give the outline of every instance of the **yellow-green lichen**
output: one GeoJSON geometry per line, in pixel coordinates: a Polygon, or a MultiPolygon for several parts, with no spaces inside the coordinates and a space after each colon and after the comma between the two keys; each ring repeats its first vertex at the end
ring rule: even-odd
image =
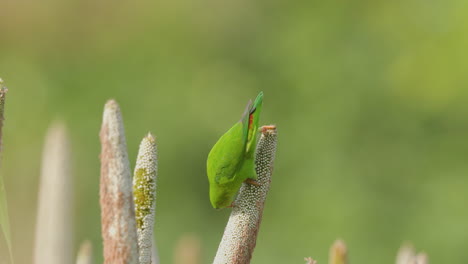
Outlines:
{"type": "Polygon", "coordinates": [[[155,190],[154,179],[148,175],[146,168],[140,168],[135,171],[135,183],[133,187],[134,189],[135,214],[136,216],[137,226],[139,229],[143,227],[143,220],[146,215],[150,214],[153,209],[154,199],[154,194],[155,190]]]}

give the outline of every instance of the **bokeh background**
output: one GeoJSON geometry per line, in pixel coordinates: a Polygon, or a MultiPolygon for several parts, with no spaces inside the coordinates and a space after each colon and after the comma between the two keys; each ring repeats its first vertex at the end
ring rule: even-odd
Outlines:
{"type": "Polygon", "coordinates": [[[247,101],[262,90],[265,95],[261,123],[278,125],[279,141],[274,177],[252,263],[301,263],[304,256],[311,256],[326,264],[328,248],[337,237],[343,238],[350,248],[352,263],[393,263],[396,252],[403,241],[409,240],[428,253],[433,263],[468,263],[468,217],[468,51],[468,2],[463,0],[355,1],[250,1],[180,0],[176,1],[0,0],[0,74],[8,88],[2,169],[8,196],[13,233],[14,255],[18,263],[31,263],[41,154],[45,132],[53,120],[60,119],[67,123],[73,142],[75,189],[75,245],[88,238],[94,243],[97,263],[102,261],[98,194],[100,146],[98,136],[104,102],[114,97],[122,108],[126,130],[129,156],[134,165],[139,141],[149,130],[157,135],[160,152],[157,206],[156,235],[162,263],[172,263],[175,244],[185,233],[195,234],[202,241],[203,263],[212,262],[230,210],[216,211],[210,207],[205,169],[206,156],[217,138],[239,119],[247,101]]]}

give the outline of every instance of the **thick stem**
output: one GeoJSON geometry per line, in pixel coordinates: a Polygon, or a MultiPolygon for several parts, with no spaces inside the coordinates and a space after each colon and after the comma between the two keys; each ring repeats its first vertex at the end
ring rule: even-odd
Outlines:
{"type": "Polygon", "coordinates": [[[277,138],[276,126],[265,126],[261,128],[261,135],[257,146],[255,163],[259,186],[244,183],[241,188],[235,202],[221,242],[214,260],[214,264],[249,264],[256,244],[257,236],[262,218],[264,204],[270,185],[273,168],[273,164],[275,157],[277,138]]]}
{"type": "Polygon", "coordinates": [[[138,263],[138,254],[136,224],[133,204],[132,187],[132,180],[128,156],[123,123],[119,106],[114,100],[110,100],[105,105],[100,136],[102,150],[100,155],[101,161],[100,196],[102,234],[104,246],[104,263],[109,264],[134,264],[138,263]]]}

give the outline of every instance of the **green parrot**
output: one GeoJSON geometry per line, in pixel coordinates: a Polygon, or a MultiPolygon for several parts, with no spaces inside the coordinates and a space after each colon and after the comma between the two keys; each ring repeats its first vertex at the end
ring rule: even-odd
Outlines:
{"type": "Polygon", "coordinates": [[[254,164],[259,118],[262,106],[263,96],[263,92],[259,92],[252,107],[250,100],[241,119],[218,140],[209,153],[207,161],[207,171],[210,189],[210,199],[212,206],[216,209],[226,208],[231,206],[235,196],[244,181],[257,185],[255,181],[257,177],[254,164]]]}

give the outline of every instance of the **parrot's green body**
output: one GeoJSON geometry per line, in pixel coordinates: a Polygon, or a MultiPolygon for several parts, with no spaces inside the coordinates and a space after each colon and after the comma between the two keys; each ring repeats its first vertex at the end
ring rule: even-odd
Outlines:
{"type": "Polygon", "coordinates": [[[210,188],[210,200],[213,207],[217,209],[229,207],[232,203],[236,194],[245,180],[250,179],[254,180],[257,178],[254,161],[260,112],[262,107],[263,94],[261,91],[257,97],[252,107],[250,100],[244,114],[240,120],[219,139],[213,147],[208,156],[207,163],[207,171],[210,188]]]}

